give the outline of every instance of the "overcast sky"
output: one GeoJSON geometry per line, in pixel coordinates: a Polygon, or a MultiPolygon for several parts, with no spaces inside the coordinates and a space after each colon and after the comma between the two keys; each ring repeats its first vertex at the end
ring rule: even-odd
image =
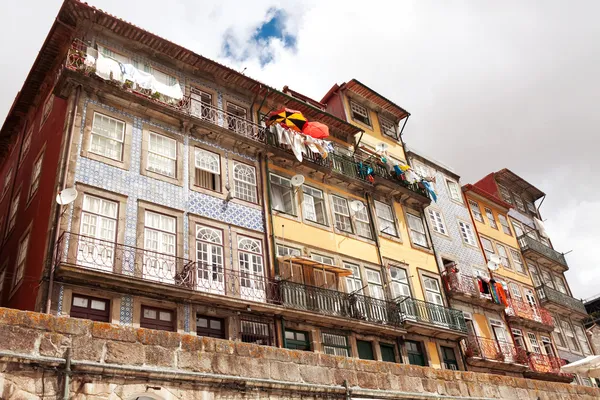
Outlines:
{"type": "MultiPolygon", "coordinates": [[[[541,211],[556,249],[562,252],[572,251],[567,257],[570,267],[567,277],[575,296],[584,298],[600,293],[600,158],[599,154],[600,100],[600,4],[596,1],[412,1],[326,1],[264,0],[242,1],[220,0],[88,0],[93,5],[210,58],[218,60],[278,88],[286,85],[319,101],[332,84],[356,78],[413,113],[403,135],[408,144],[453,167],[462,177],[462,184],[474,182],[490,172],[506,166],[548,194],[541,211]]],[[[61,0],[0,1],[0,81],[0,120],[4,118],[27,74],[60,7],[61,0]]]]}

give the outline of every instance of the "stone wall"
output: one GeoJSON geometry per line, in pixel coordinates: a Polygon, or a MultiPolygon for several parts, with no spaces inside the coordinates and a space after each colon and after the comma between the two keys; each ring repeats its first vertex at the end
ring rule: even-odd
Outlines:
{"type": "Polygon", "coordinates": [[[80,400],[132,400],[142,395],[150,399],[176,400],[197,399],[245,399],[336,398],[425,399],[442,397],[452,399],[579,399],[588,400],[600,398],[600,389],[470,372],[453,371],[333,356],[310,352],[296,351],[182,334],[141,329],[15,310],[0,308],[0,398],[8,400],[63,399],[66,360],[70,354],[71,368],[68,398],[80,400]]]}

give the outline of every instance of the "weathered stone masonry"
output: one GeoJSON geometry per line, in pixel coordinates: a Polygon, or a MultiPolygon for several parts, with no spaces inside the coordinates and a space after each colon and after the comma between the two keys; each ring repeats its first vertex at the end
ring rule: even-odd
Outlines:
{"type": "Polygon", "coordinates": [[[600,389],[556,383],[469,372],[453,371],[374,361],[370,361],[200,337],[192,335],[133,328],[89,321],[0,308],[0,399],[63,399],[65,359],[70,348],[71,370],[68,399],[86,400],[115,399],[132,400],[142,395],[155,399],[259,399],[342,398],[429,399],[438,398],[461,399],[578,399],[587,400],[600,398],[600,389]]]}

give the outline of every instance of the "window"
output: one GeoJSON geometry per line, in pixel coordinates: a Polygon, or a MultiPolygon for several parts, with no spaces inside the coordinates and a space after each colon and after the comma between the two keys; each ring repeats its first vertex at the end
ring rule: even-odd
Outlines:
{"type": "Polygon", "coordinates": [[[425,292],[425,298],[427,302],[435,304],[442,306],[444,305],[440,290],[439,281],[434,278],[423,276],[423,280],[425,292]]]}
{"type": "Polygon", "coordinates": [[[565,283],[564,279],[560,276],[555,276],[556,288],[562,293],[568,295],[568,292],[565,283]]]}
{"type": "Polygon", "coordinates": [[[459,370],[456,354],[453,348],[445,346],[439,346],[442,354],[442,358],[443,364],[444,369],[455,370],[459,370]]]}
{"type": "Polygon", "coordinates": [[[3,198],[4,196],[8,191],[10,187],[11,180],[13,173],[13,169],[15,169],[11,166],[8,171],[3,183],[2,194],[0,197],[3,198]]]}
{"type": "Polygon", "coordinates": [[[47,119],[52,110],[54,101],[54,95],[50,94],[46,100],[43,106],[42,116],[41,117],[40,124],[40,128],[41,128],[47,119]]]}
{"type": "Polygon", "coordinates": [[[190,97],[191,101],[191,114],[196,117],[214,122],[216,118],[216,114],[212,106],[213,105],[212,96],[211,94],[202,91],[194,87],[190,87],[191,95],[190,97]]]}
{"type": "Polygon", "coordinates": [[[564,333],[565,333],[569,347],[572,350],[578,352],[580,351],[578,340],[575,335],[571,325],[569,321],[565,320],[561,320],[561,325],[564,333]]]}
{"type": "Polygon", "coordinates": [[[368,284],[369,292],[370,296],[381,300],[385,300],[385,296],[383,288],[383,284],[380,272],[375,270],[370,269],[366,269],[367,280],[368,284]]]}
{"type": "Polygon", "coordinates": [[[368,209],[362,202],[362,208],[354,213],[357,234],[362,237],[366,238],[371,239],[373,238],[372,233],[369,216],[368,209]]]}
{"type": "Polygon", "coordinates": [[[272,200],[272,208],[285,213],[295,215],[295,191],[291,184],[290,180],[270,173],[271,192],[272,200]]]}
{"type": "Polygon", "coordinates": [[[11,232],[14,227],[16,221],[17,213],[19,207],[20,199],[20,191],[19,191],[12,200],[10,208],[8,223],[7,235],[11,232]]]}
{"type": "Polygon", "coordinates": [[[348,341],[346,336],[344,335],[322,332],[322,339],[323,351],[325,354],[341,356],[350,357],[349,346],[348,341]]]}
{"type": "Polygon", "coordinates": [[[196,226],[196,249],[197,271],[197,280],[198,290],[206,290],[212,292],[224,294],[225,290],[224,261],[223,234],[221,230],[198,224],[196,226]]]}
{"type": "Polygon", "coordinates": [[[593,353],[592,352],[587,339],[587,336],[583,328],[579,325],[574,325],[575,332],[581,346],[582,350],[585,355],[590,355],[593,353]]]}
{"type": "Polygon", "coordinates": [[[499,192],[501,196],[502,200],[504,200],[506,203],[513,204],[513,202],[509,190],[503,186],[498,184],[499,192]]]}
{"type": "Polygon", "coordinates": [[[393,295],[395,299],[402,297],[402,298],[411,296],[410,287],[406,270],[405,269],[393,266],[390,266],[391,286],[392,295],[393,295]]]}
{"type": "Polygon", "coordinates": [[[524,234],[522,226],[514,221],[512,221],[513,228],[515,232],[515,236],[518,238],[522,236],[524,234]]]}
{"type": "Polygon", "coordinates": [[[512,299],[518,301],[522,301],[522,295],[520,291],[519,286],[514,283],[509,283],[508,285],[511,295],[512,299]]]}
{"type": "Polygon", "coordinates": [[[446,235],[447,233],[446,229],[441,212],[440,211],[429,208],[428,212],[433,229],[435,232],[446,235]]]}
{"type": "Polygon", "coordinates": [[[495,229],[498,229],[497,226],[492,210],[488,208],[485,208],[485,211],[486,215],[491,227],[495,229]]]}
{"type": "Polygon", "coordinates": [[[301,252],[302,253],[300,249],[287,246],[283,245],[278,245],[276,246],[277,250],[277,256],[281,257],[286,256],[301,256],[301,252]]]}
{"type": "Polygon", "coordinates": [[[226,109],[227,113],[226,117],[227,123],[227,128],[231,130],[239,133],[243,135],[249,134],[248,129],[252,126],[247,123],[247,110],[240,106],[231,103],[227,103],[226,109]]]}
{"type": "Polygon", "coordinates": [[[206,189],[219,192],[221,191],[220,158],[218,154],[199,148],[195,148],[195,185],[206,189]]]}
{"type": "Polygon", "coordinates": [[[326,209],[323,192],[319,190],[303,184],[303,211],[305,219],[320,224],[325,225],[327,224],[326,209]]]}
{"type": "Polygon", "coordinates": [[[550,317],[552,318],[552,322],[554,327],[553,334],[555,341],[559,347],[567,348],[567,345],[566,340],[561,330],[560,325],[554,317],[550,317]]]}
{"type": "Polygon", "coordinates": [[[309,335],[308,332],[286,329],[285,332],[285,348],[290,349],[299,350],[310,351],[309,335]]]}
{"type": "Polygon", "coordinates": [[[478,221],[484,223],[483,216],[479,207],[478,203],[472,200],[468,200],[469,204],[470,205],[473,216],[474,219],[478,221]]]}
{"type": "Polygon", "coordinates": [[[27,235],[21,239],[19,245],[17,254],[17,258],[14,275],[13,276],[13,281],[12,288],[16,287],[23,279],[26,265],[26,260],[28,251],[29,239],[29,232],[27,235]]]}
{"type": "Polygon", "coordinates": [[[168,177],[175,178],[176,174],[177,146],[177,142],[173,139],[153,132],[149,132],[149,140],[147,166],[148,171],[154,172],[168,177]]]}
{"type": "Polygon", "coordinates": [[[380,343],[380,349],[382,360],[382,361],[387,362],[396,362],[395,348],[393,344],[388,344],[380,343]]]}
{"type": "Polygon", "coordinates": [[[346,277],[346,284],[348,293],[353,293],[355,292],[359,294],[363,294],[363,286],[361,277],[360,266],[355,264],[344,262],[343,264],[345,268],[352,270],[352,275],[346,277]]]}
{"type": "Polygon", "coordinates": [[[527,333],[527,334],[531,348],[534,353],[541,354],[541,349],[536,337],[534,333],[530,332],[527,333]]]}
{"type": "Polygon", "coordinates": [[[524,212],[526,211],[525,208],[524,204],[520,196],[517,195],[513,193],[514,198],[515,200],[515,204],[517,208],[519,211],[524,212]]]}
{"type": "Polygon", "coordinates": [[[110,322],[110,313],[109,300],[76,294],[73,294],[70,315],[70,317],[74,318],[89,319],[95,321],[106,322],[110,322]]]}
{"type": "Polygon", "coordinates": [[[543,348],[544,347],[546,355],[554,357],[555,356],[554,347],[553,349],[552,343],[549,337],[545,336],[540,337],[543,348]]]}
{"type": "Polygon", "coordinates": [[[492,242],[488,239],[483,237],[480,237],[480,238],[484,251],[486,255],[486,259],[489,261],[491,260],[491,256],[495,254],[495,253],[492,242]]]}
{"type": "Polygon", "coordinates": [[[175,327],[176,321],[174,311],[147,306],[142,305],[142,314],[140,320],[140,325],[142,328],[168,331],[176,331],[175,327]]]}
{"type": "Polygon", "coordinates": [[[268,346],[272,346],[271,332],[270,327],[268,323],[255,321],[245,320],[241,320],[241,338],[243,342],[251,343],[268,346]]]}
{"type": "Polygon", "coordinates": [[[356,342],[359,359],[374,360],[375,360],[372,344],[373,343],[369,341],[357,340],[356,342]]]}
{"type": "Polygon", "coordinates": [[[336,228],[342,231],[351,233],[353,232],[351,222],[347,200],[343,198],[333,195],[332,197],[333,209],[335,224],[336,228]]]}
{"type": "Polygon", "coordinates": [[[532,213],[536,215],[537,215],[537,210],[534,203],[530,201],[528,201],[526,202],[527,206],[527,209],[532,213]]]}
{"type": "Polygon", "coordinates": [[[20,165],[26,157],[30,149],[33,131],[33,125],[28,131],[25,136],[23,140],[22,148],[20,157],[19,161],[20,165]]]}
{"type": "Polygon", "coordinates": [[[477,245],[475,237],[471,224],[461,221],[459,221],[459,226],[461,233],[462,238],[465,243],[473,246],[477,246],[477,245]]]}
{"type": "Polygon", "coordinates": [[[85,194],[84,196],[81,216],[80,233],[82,235],[79,239],[77,258],[78,262],[90,268],[96,268],[108,271],[113,271],[113,265],[117,227],[117,223],[118,203],[97,197],[85,194]]]}
{"type": "Polygon", "coordinates": [[[198,315],[196,317],[196,331],[198,336],[210,337],[215,338],[224,339],[226,338],[225,331],[225,326],[224,319],[220,318],[198,315]]]}
{"type": "Polygon", "coordinates": [[[501,260],[501,265],[505,267],[505,268],[512,269],[512,265],[510,263],[506,249],[502,244],[496,243],[496,247],[498,252],[498,254],[501,260]]]}
{"type": "Polygon", "coordinates": [[[233,161],[234,183],[234,196],[238,198],[253,203],[258,203],[257,194],[256,179],[255,168],[252,166],[233,161]]]}
{"type": "Polygon", "coordinates": [[[508,235],[512,236],[512,233],[506,217],[506,216],[500,214],[499,213],[498,218],[502,227],[503,232],[508,235]]]}
{"type": "Polygon", "coordinates": [[[90,152],[118,161],[122,161],[125,129],[125,124],[124,122],[99,113],[94,113],[92,127],[91,131],[90,152]]]}
{"type": "Polygon", "coordinates": [[[542,278],[545,284],[553,289],[555,289],[554,282],[551,275],[548,271],[544,270],[541,271],[542,278]]]}
{"type": "Polygon", "coordinates": [[[525,343],[522,331],[519,329],[512,329],[512,331],[516,347],[522,349],[522,350],[526,350],[527,349],[525,343]]]}
{"type": "Polygon", "coordinates": [[[378,201],[375,201],[375,209],[377,216],[379,228],[379,232],[398,237],[398,234],[392,209],[389,205],[382,203],[378,201]]]}
{"type": "Polygon", "coordinates": [[[526,272],[524,268],[523,261],[522,261],[520,253],[516,250],[511,248],[510,250],[513,263],[517,272],[525,274],[526,272]]]}
{"type": "Polygon", "coordinates": [[[29,192],[28,199],[31,199],[36,193],[39,186],[42,169],[42,165],[44,153],[41,153],[38,157],[34,163],[32,169],[30,188],[29,192]]]}
{"type": "Polygon", "coordinates": [[[405,342],[405,346],[408,356],[409,364],[414,365],[423,366],[427,366],[427,362],[424,353],[422,349],[422,345],[420,342],[407,340],[405,342]]]}
{"type": "Polygon", "coordinates": [[[537,269],[533,264],[528,263],[527,265],[530,272],[533,283],[536,288],[540,286],[541,286],[542,283],[537,269]]]}
{"type": "Polygon", "coordinates": [[[395,139],[397,139],[397,125],[393,122],[381,116],[379,116],[379,120],[381,128],[383,134],[391,137],[395,139]]]}
{"type": "Polygon", "coordinates": [[[319,262],[323,264],[330,265],[335,265],[334,259],[330,257],[326,256],[318,255],[320,254],[313,254],[315,253],[311,254],[311,259],[312,259],[319,262]]]}
{"type": "Polygon", "coordinates": [[[407,212],[407,219],[410,230],[411,237],[414,244],[424,247],[428,248],[427,236],[426,238],[425,228],[422,220],[420,216],[416,216],[407,212]]]}
{"type": "Polygon", "coordinates": [[[262,243],[260,240],[248,237],[238,236],[238,260],[241,277],[240,285],[243,291],[242,296],[246,295],[256,300],[263,300],[265,296],[264,279],[264,272],[262,252],[262,243]]]}
{"type": "Polygon", "coordinates": [[[144,278],[149,279],[167,282],[173,282],[176,274],[176,262],[175,258],[176,252],[176,218],[150,211],[145,211],[145,217],[144,240],[145,246],[143,272],[144,278]]]}
{"type": "Polygon", "coordinates": [[[450,196],[451,199],[458,202],[462,203],[462,197],[460,188],[457,182],[452,181],[450,180],[446,180],[450,196]]]}
{"type": "Polygon", "coordinates": [[[361,105],[351,100],[350,103],[351,115],[353,119],[369,126],[371,126],[371,123],[368,109],[361,105]]]}

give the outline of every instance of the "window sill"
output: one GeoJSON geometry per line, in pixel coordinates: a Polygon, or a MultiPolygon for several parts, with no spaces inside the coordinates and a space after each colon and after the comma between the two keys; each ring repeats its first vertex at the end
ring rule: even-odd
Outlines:
{"type": "Polygon", "coordinates": [[[332,232],[331,226],[327,224],[323,224],[305,219],[303,219],[299,221],[306,225],[322,230],[329,232],[332,232]]]}
{"type": "Polygon", "coordinates": [[[401,237],[385,233],[380,231],[379,233],[379,237],[402,244],[403,242],[402,238],[401,237]]]}
{"type": "Polygon", "coordinates": [[[183,185],[183,177],[171,177],[145,169],[141,169],[140,175],[160,181],[161,181],[174,185],[182,187],[183,185]]]}
{"type": "Polygon", "coordinates": [[[129,163],[125,161],[120,161],[107,157],[97,154],[87,150],[81,150],[81,156],[89,159],[109,165],[113,167],[129,171],[129,163]]]}

